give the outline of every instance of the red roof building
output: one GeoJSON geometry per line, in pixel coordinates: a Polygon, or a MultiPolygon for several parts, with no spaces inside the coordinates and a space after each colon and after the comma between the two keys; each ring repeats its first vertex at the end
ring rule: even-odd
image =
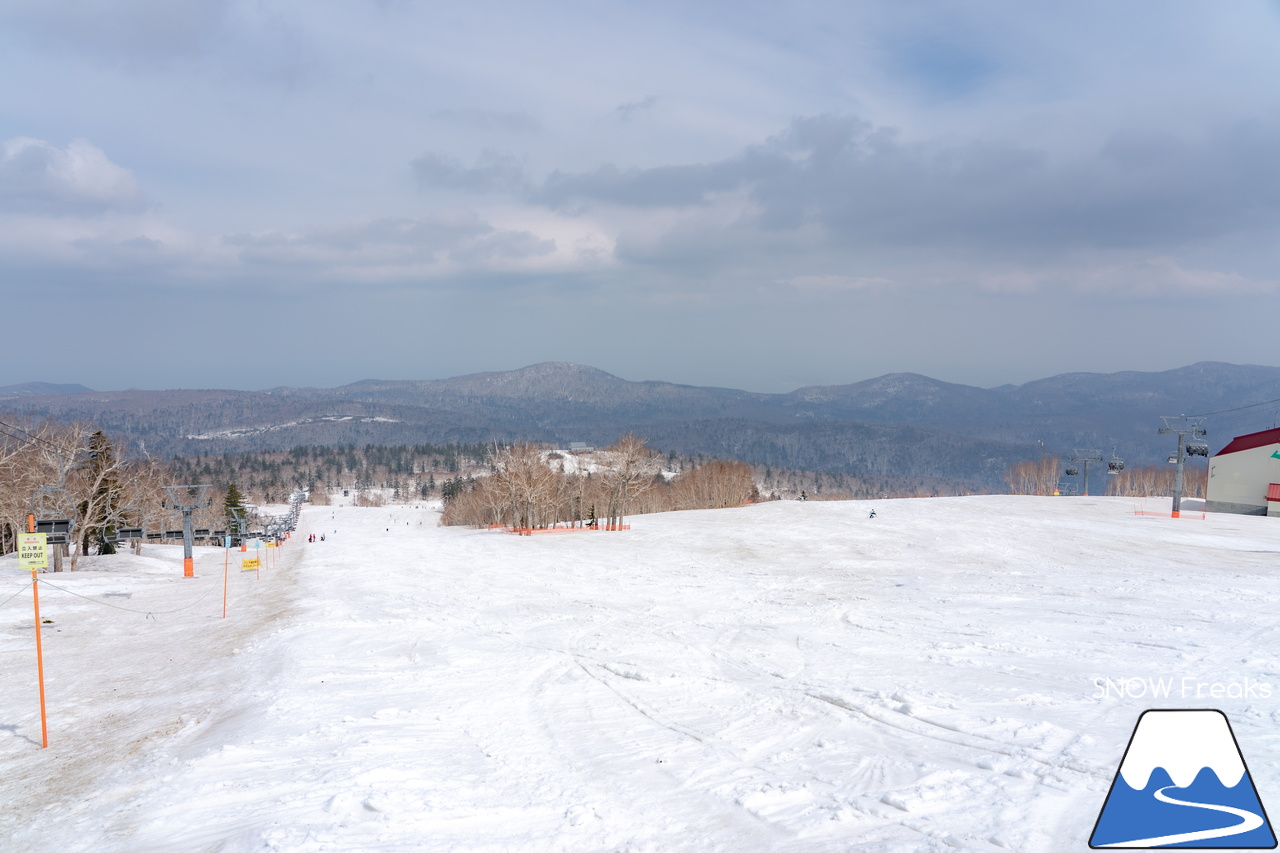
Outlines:
{"type": "Polygon", "coordinates": [[[1280,515],[1280,427],[1236,437],[1210,459],[1206,506],[1211,511],[1261,515],[1280,515]]]}

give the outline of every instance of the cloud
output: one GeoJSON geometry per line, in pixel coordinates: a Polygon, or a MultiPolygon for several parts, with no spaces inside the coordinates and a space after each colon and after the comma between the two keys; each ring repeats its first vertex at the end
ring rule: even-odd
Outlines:
{"type": "Polygon", "coordinates": [[[484,149],[473,167],[463,166],[461,162],[444,154],[428,153],[412,161],[411,168],[421,190],[442,189],[486,192],[517,189],[525,183],[523,164],[515,157],[484,149]]]}
{"type": "Polygon", "coordinates": [[[466,263],[486,262],[500,260],[521,260],[548,256],[556,250],[556,242],[551,239],[544,239],[528,231],[500,231],[477,238],[451,252],[452,259],[466,263]]]}
{"type": "Polygon", "coordinates": [[[794,119],[783,132],[718,162],[626,170],[610,164],[582,173],[553,172],[528,198],[553,208],[709,208],[740,197],[741,228],[748,224],[760,233],[821,229],[828,246],[869,250],[927,250],[1006,258],[1039,259],[1085,249],[1171,252],[1182,246],[1245,232],[1268,233],[1280,224],[1280,125],[1263,122],[1241,122],[1207,133],[1178,136],[1117,132],[1099,149],[1060,157],[1030,146],[985,139],[928,138],[906,141],[898,131],[849,116],[824,115],[794,119]]]}
{"type": "Polygon", "coordinates": [[[384,218],[322,228],[291,234],[277,232],[227,235],[222,242],[237,253],[240,262],[249,267],[292,268],[296,271],[318,270],[328,277],[369,281],[441,276],[471,271],[520,268],[524,262],[545,258],[556,252],[556,241],[521,229],[498,228],[471,212],[455,211],[419,218],[384,218]]]}
{"type": "Polygon", "coordinates": [[[805,275],[777,280],[777,284],[793,288],[800,291],[822,292],[855,291],[892,286],[892,282],[888,278],[878,277],[863,277],[829,274],[824,275],[805,275]]]}
{"type": "Polygon", "coordinates": [[[550,174],[541,186],[530,193],[531,200],[555,208],[567,208],[590,202],[601,202],[628,207],[688,207],[708,204],[715,194],[733,191],[748,181],[739,162],[727,161],[719,164],[665,166],[646,169],[622,169],[612,164],[602,166],[591,172],[574,174],[557,171],[550,174]]]}
{"type": "Polygon", "coordinates": [[[26,32],[43,43],[122,60],[131,65],[144,61],[160,61],[201,52],[210,38],[222,29],[230,8],[230,0],[185,0],[179,3],[168,0],[16,0],[5,4],[0,19],[12,29],[26,32]]]}
{"type": "Polygon", "coordinates": [[[116,211],[139,211],[145,206],[132,172],[111,162],[103,152],[84,140],[74,140],[64,149],[38,139],[19,137],[0,144],[0,209],[24,213],[85,215],[116,211]]]}
{"type": "Polygon", "coordinates": [[[1028,268],[988,271],[977,276],[977,283],[984,290],[1009,294],[1027,294],[1049,290],[1065,291],[1088,295],[1103,294],[1114,297],[1134,298],[1255,296],[1273,294],[1280,290],[1280,281],[1247,276],[1240,273],[1192,267],[1172,257],[1151,257],[1134,260],[1108,261],[1099,259],[1044,268],[1028,268]]]}
{"type": "Polygon", "coordinates": [[[649,96],[640,100],[622,104],[615,108],[615,114],[621,122],[627,122],[639,114],[651,110],[658,102],[657,96],[649,96]]]}
{"type": "Polygon", "coordinates": [[[520,112],[505,112],[476,109],[450,109],[437,111],[432,117],[438,120],[483,131],[493,131],[509,133],[536,133],[542,130],[541,124],[531,116],[520,112]]]}

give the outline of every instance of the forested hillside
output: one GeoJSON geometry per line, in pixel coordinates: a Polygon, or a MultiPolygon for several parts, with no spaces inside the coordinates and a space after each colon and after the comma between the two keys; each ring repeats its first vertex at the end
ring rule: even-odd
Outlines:
{"type": "Polygon", "coordinates": [[[336,388],[278,388],[262,391],[151,391],[34,393],[32,387],[0,397],[0,411],[61,422],[88,422],[154,457],[212,457],[248,451],[279,452],[300,446],[435,446],[533,442],[562,446],[581,441],[603,447],[634,430],[663,452],[739,460],[758,466],[838,473],[857,483],[876,481],[899,493],[936,482],[942,490],[999,490],[1007,466],[1050,453],[1067,459],[1078,447],[1116,453],[1133,464],[1160,464],[1171,449],[1169,439],[1156,433],[1166,415],[1206,413],[1210,445],[1221,448],[1233,435],[1272,426],[1275,412],[1262,403],[1280,398],[1280,368],[1208,363],[1156,373],[1068,374],[1022,385],[985,389],[948,383],[912,374],[891,374],[851,385],[810,387],[783,395],[647,381],[633,382],[581,365],[549,363],[514,370],[427,381],[366,381],[336,388]]]}

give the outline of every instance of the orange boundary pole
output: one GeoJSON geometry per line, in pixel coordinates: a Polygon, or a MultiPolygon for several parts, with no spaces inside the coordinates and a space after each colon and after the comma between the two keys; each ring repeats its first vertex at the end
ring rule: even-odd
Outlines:
{"type": "Polygon", "coordinates": [[[42,748],[48,748],[48,735],[42,649],[41,632],[41,622],[38,601],[38,586],[37,571],[32,569],[33,598],[39,691],[39,695],[42,735],[42,748]]]}

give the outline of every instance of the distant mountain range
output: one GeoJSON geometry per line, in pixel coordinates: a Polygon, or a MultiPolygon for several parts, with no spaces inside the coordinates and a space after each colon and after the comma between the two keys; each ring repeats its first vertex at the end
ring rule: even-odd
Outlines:
{"type": "MultiPolygon", "coordinates": [[[[656,449],[861,476],[931,478],[997,487],[1008,464],[1046,452],[1066,458],[1075,449],[1095,449],[1110,457],[1112,447],[1131,464],[1163,462],[1174,443],[1157,433],[1162,415],[1213,413],[1280,398],[1280,368],[1205,362],[1164,372],[1076,373],[988,389],[943,382],[915,374],[892,374],[848,385],[807,387],[781,395],[653,381],[630,382],[589,366],[545,362],[516,370],[423,381],[367,380],[331,389],[282,387],[262,391],[194,390],[95,392],[81,386],[34,383],[0,388],[0,414],[89,421],[158,455],[188,455],[289,448],[300,445],[447,443],[522,440],[605,445],[629,430],[647,437],[656,449]]],[[[1230,441],[1234,415],[1227,413],[1207,421],[1214,450],[1230,441]]]]}
{"type": "Polygon", "coordinates": [[[69,394],[92,393],[92,389],[76,384],[59,384],[40,382],[31,382],[16,385],[0,386],[0,397],[40,396],[69,394]]]}

